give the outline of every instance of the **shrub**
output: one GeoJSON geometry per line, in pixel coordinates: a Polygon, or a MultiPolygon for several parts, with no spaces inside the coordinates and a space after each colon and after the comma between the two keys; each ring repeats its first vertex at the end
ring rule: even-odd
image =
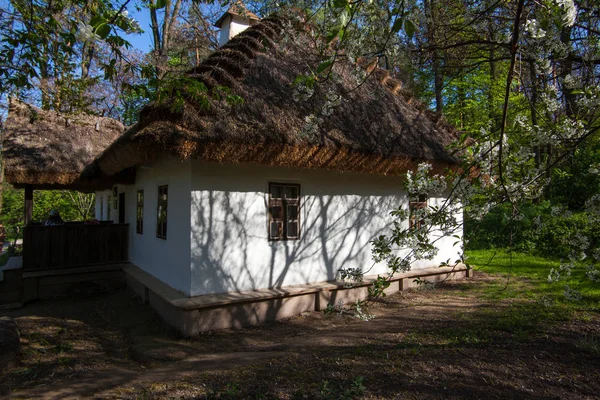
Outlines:
{"type": "Polygon", "coordinates": [[[583,237],[590,239],[591,248],[595,247],[600,239],[600,227],[592,223],[589,217],[585,212],[571,213],[553,208],[549,202],[543,202],[539,204],[531,204],[520,207],[521,214],[519,218],[512,221],[512,239],[511,236],[510,205],[502,205],[492,209],[481,221],[465,218],[465,237],[468,241],[467,247],[474,250],[496,248],[506,248],[512,245],[514,250],[566,259],[573,248],[573,241],[583,237]]]}

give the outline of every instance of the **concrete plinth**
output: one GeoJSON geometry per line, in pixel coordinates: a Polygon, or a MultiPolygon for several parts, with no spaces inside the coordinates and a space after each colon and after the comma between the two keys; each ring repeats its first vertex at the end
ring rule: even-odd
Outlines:
{"type": "MultiPolygon", "coordinates": [[[[291,317],[306,311],[319,311],[325,309],[328,304],[348,304],[368,298],[368,290],[377,276],[365,277],[364,282],[352,287],[345,287],[342,282],[323,282],[312,284],[270,289],[188,297],[183,293],[173,289],[148,273],[133,265],[128,265],[124,270],[127,285],[148,304],[170,325],[186,336],[192,336],[204,331],[229,328],[236,328],[291,317]]],[[[430,282],[438,282],[448,279],[459,279],[467,276],[467,268],[463,264],[455,267],[438,267],[422,269],[395,275],[386,291],[386,295],[419,286],[417,278],[430,282]]]]}

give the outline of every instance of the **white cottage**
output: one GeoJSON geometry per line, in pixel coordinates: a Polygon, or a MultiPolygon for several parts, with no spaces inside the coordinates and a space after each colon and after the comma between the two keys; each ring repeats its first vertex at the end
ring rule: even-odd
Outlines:
{"type": "MultiPolygon", "coordinates": [[[[127,270],[129,284],[177,328],[187,334],[215,328],[235,326],[288,316],[302,311],[318,309],[335,299],[350,300],[366,296],[365,286],[346,292],[336,280],[339,268],[359,268],[373,275],[386,273],[385,265],[372,265],[370,241],[389,227],[391,210],[409,201],[403,186],[403,173],[423,161],[432,162],[438,171],[453,166],[457,160],[444,147],[456,138],[454,131],[423,106],[403,93],[400,82],[390,77],[388,72],[372,68],[363,69],[342,59],[333,68],[326,81],[312,87],[293,83],[297,77],[314,70],[319,61],[316,45],[304,23],[276,15],[251,25],[248,19],[244,31],[225,44],[188,75],[205,84],[212,96],[206,103],[189,99],[180,107],[171,103],[150,105],[143,110],[139,121],[96,159],[100,171],[110,176],[134,168],[136,177],[135,185],[116,185],[109,191],[97,192],[96,216],[129,224],[129,251],[132,267],[127,270]],[[242,101],[224,101],[226,94],[239,95],[242,101]],[[231,93],[221,92],[221,87],[231,88],[231,93]]],[[[465,275],[462,267],[452,270],[436,268],[442,260],[455,259],[459,250],[452,237],[436,242],[440,249],[437,259],[419,263],[409,275],[399,276],[391,291],[409,286],[414,275],[465,275]]],[[[229,13],[222,18],[224,36],[229,38],[234,20],[229,13]]],[[[428,199],[431,204],[444,199],[428,199]]]]}
{"type": "MultiPolygon", "coordinates": [[[[61,236],[71,241],[93,237],[104,238],[94,260],[128,262],[123,269],[128,285],[151,304],[166,321],[188,336],[209,329],[240,326],[294,315],[306,310],[321,310],[328,304],[365,298],[370,280],[350,290],[337,280],[339,268],[360,268],[370,276],[387,273],[385,265],[373,265],[370,241],[390,226],[390,211],[409,202],[403,183],[404,173],[426,160],[439,171],[456,166],[456,160],[445,147],[457,137],[452,129],[424,106],[407,95],[389,73],[371,66],[360,67],[341,56],[316,86],[307,81],[298,83],[298,76],[309,76],[322,59],[308,23],[286,16],[273,16],[253,23],[253,16],[239,10],[229,11],[219,22],[227,40],[233,31],[240,32],[187,75],[206,86],[209,94],[207,100],[189,94],[182,103],[175,100],[143,108],[139,122],[82,162],[69,168],[81,175],[68,181],[55,174],[40,182],[35,168],[25,175],[20,172],[24,154],[44,153],[34,149],[27,153],[18,139],[21,129],[30,130],[51,118],[16,103],[11,106],[10,127],[4,147],[5,156],[16,161],[7,163],[9,181],[32,190],[57,187],[108,189],[96,191],[96,219],[115,222],[98,227],[26,228],[31,243],[61,236]],[[106,241],[112,231],[122,236],[106,241]]],[[[453,238],[440,238],[437,259],[418,263],[411,272],[394,276],[389,292],[411,287],[415,275],[435,280],[466,275],[465,267],[439,268],[439,262],[455,258],[460,249],[453,238]]],[[[72,266],[89,253],[84,242],[79,253],[70,248],[59,258],[24,244],[24,267],[44,270],[51,259],[55,267],[72,266]]],[[[71,132],[74,125],[56,123],[51,131],[56,143],[65,147],[64,131],[71,132]]],[[[91,139],[109,122],[99,121],[79,126],[91,139]]],[[[29,169],[41,165],[36,160],[26,163],[29,169]]],[[[66,241],[46,247],[51,250],[64,245],[66,241]]],[[[431,198],[429,204],[439,203],[443,198],[431,198]]]]}

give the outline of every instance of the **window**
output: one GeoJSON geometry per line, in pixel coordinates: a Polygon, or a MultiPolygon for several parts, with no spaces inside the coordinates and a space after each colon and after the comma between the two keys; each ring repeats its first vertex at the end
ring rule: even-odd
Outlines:
{"type": "Polygon", "coordinates": [[[167,217],[168,195],[168,185],[158,186],[158,195],[157,218],[157,228],[156,235],[158,238],[165,239],[167,238],[167,217]]]}
{"type": "Polygon", "coordinates": [[[107,197],[107,220],[111,220],[111,197],[109,194],[107,197]]]}
{"type": "Polygon", "coordinates": [[[410,201],[409,204],[410,217],[409,228],[412,229],[412,228],[419,229],[424,225],[424,219],[422,218],[428,206],[427,201],[427,195],[419,195],[418,200],[416,201],[410,201]]]}
{"type": "Polygon", "coordinates": [[[144,191],[142,190],[138,190],[137,193],[137,199],[136,222],[136,232],[139,234],[143,234],[143,225],[144,203],[144,191]]]}
{"type": "Polygon", "coordinates": [[[99,220],[103,220],[104,214],[104,206],[103,197],[100,197],[100,213],[99,220]]]}
{"type": "Polygon", "coordinates": [[[299,239],[300,235],[300,214],[299,210],[300,196],[300,185],[296,184],[287,184],[269,183],[268,224],[268,234],[270,240],[290,240],[299,239]]]}

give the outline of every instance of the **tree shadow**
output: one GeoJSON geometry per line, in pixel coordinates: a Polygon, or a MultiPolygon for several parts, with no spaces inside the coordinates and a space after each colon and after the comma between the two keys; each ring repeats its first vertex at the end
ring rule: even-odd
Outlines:
{"type": "MultiPolygon", "coordinates": [[[[192,180],[191,211],[191,295],[248,291],[262,289],[277,289],[289,286],[335,280],[340,268],[356,268],[373,273],[385,273],[385,266],[373,266],[370,241],[387,230],[390,219],[389,212],[406,200],[399,178],[384,178],[355,174],[320,173],[315,171],[291,172],[289,181],[301,184],[301,234],[298,240],[268,240],[267,216],[268,204],[267,188],[270,176],[289,172],[258,166],[245,166],[243,170],[220,166],[217,172],[210,170],[211,164],[193,165],[193,171],[201,171],[192,180]]],[[[267,313],[268,319],[274,319],[284,299],[269,302],[267,313]]],[[[231,315],[235,319],[248,320],[246,315],[231,315]]]]}

